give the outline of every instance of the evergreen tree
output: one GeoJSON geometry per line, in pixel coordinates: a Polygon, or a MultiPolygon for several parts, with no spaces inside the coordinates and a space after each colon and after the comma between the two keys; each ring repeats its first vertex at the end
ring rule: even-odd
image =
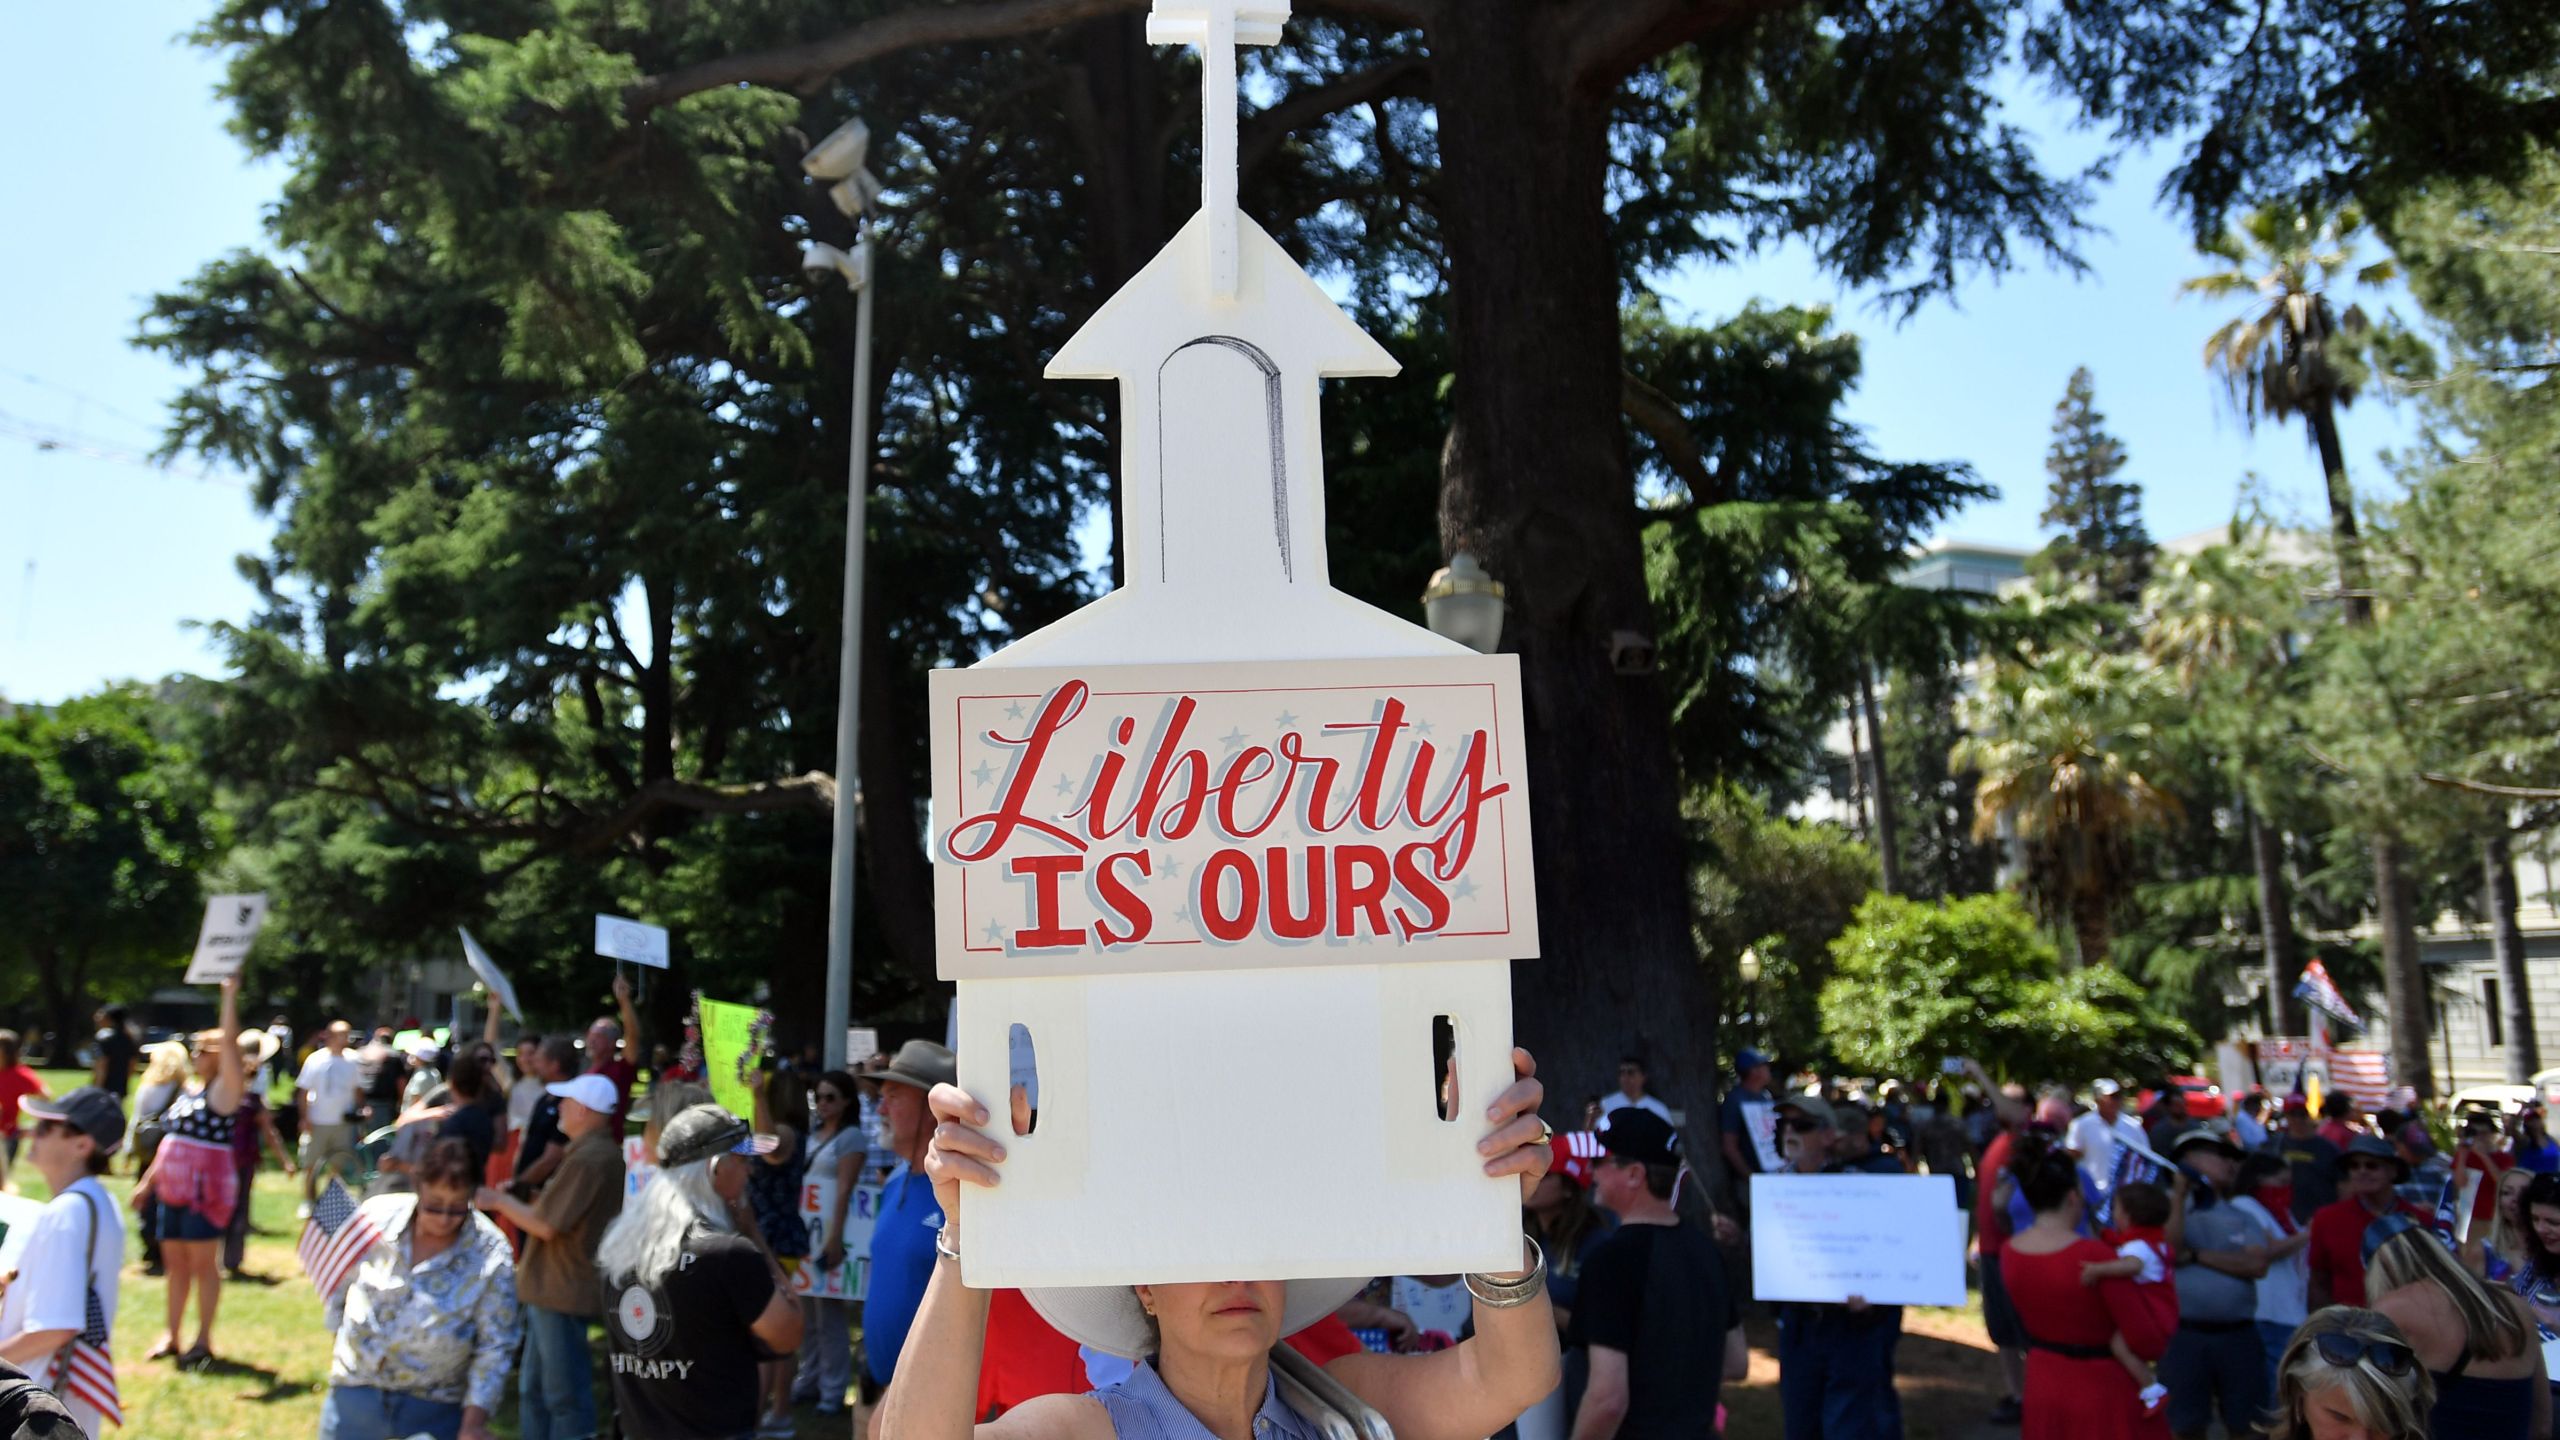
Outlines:
{"type": "Polygon", "coordinates": [[[2062,531],[2037,558],[2039,565],[2068,583],[2084,587],[2097,599],[2129,607],[2137,602],[2152,567],[2155,550],[2141,515],[2141,485],[2118,478],[2129,463],[2123,444],[2105,428],[2105,417],[2095,406],[2092,374],[2083,367],[2076,369],[2056,410],[2045,466],[2049,478],[2048,499],[2040,523],[2062,531]]]}

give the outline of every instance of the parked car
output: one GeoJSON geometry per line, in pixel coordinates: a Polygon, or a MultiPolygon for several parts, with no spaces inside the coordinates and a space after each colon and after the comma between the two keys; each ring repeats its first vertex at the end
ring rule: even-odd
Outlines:
{"type": "MultiPolygon", "coordinates": [[[[2199,1120],[2219,1118],[2226,1114],[2227,1100],[2219,1086],[2205,1077],[2197,1075],[2172,1075],[2165,1078],[2185,1094],[2189,1117],[2199,1120]]],[[[2137,1096],[2138,1109],[2146,1116],[2159,1098],[2160,1091],[2147,1088],[2137,1096]]]]}
{"type": "MultiPolygon", "coordinates": [[[[2525,1105],[2541,1098],[2545,1092],[2534,1085],[2491,1084],[2467,1087],[2454,1093],[2451,1098],[2452,1109],[2457,1115],[2467,1110],[2484,1109],[2494,1111],[2502,1120],[2519,1112],[2525,1105]]],[[[2560,1072],[2551,1072],[2555,1080],[2560,1080],[2560,1072]]]]}

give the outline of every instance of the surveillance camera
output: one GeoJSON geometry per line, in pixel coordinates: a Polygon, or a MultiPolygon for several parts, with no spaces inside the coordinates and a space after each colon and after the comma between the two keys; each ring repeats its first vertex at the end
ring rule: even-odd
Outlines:
{"type": "Polygon", "coordinates": [[[824,242],[804,242],[802,249],[801,266],[804,271],[814,276],[832,273],[846,273],[851,265],[851,258],[840,249],[824,242]]]}
{"type": "Polygon", "coordinates": [[[835,184],[829,191],[830,198],[842,214],[849,218],[858,220],[875,206],[884,189],[883,183],[868,168],[859,170],[852,176],[835,184]]]}
{"type": "Polygon", "coordinates": [[[870,132],[860,118],[848,121],[813,146],[804,157],[803,166],[805,172],[814,178],[826,181],[846,180],[859,172],[867,161],[870,132]]]}

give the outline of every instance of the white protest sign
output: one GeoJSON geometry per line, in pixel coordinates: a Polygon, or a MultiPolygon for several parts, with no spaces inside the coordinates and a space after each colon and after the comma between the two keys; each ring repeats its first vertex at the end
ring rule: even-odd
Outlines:
{"type": "Polygon", "coordinates": [[[1511,1081],[1509,964],[1539,948],[1517,657],[1478,654],[1333,589],[1328,566],[1319,385],[1325,377],[1393,376],[1396,365],[1234,200],[1235,43],[1276,43],[1286,10],[1238,24],[1230,1],[1158,0],[1150,36],[1204,50],[1204,204],[1179,234],[1051,359],[1048,377],[1117,382],[1125,586],[970,667],[930,676],[937,970],[954,981],[960,1083],[1004,1117],[1023,1028],[1040,1099],[1033,1134],[1009,1134],[1002,1186],[963,1192],[962,1274],[981,1288],[1498,1271],[1518,1264],[1519,1187],[1482,1174],[1483,1105],[1511,1081]],[[1434,1030],[1452,1032],[1460,1102],[1445,1121],[1436,1110],[1434,1030]]]}
{"type": "Polygon", "coordinates": [[[872,1055],[879,1052],[879,1037],[876,1027],[848,1027],[845,1056],[848,1067],[858,1066],[872,1055]]]}
{"type": "Polygon", "coordinates": [[[464,927],[459,932],[467,963],[493,998],[508,1012],[522,1020],[523,1013],[510,979],[497,965],[471,933],[464,927]]]}
{"type": "Polygon", "coordinates": [[[188,984],[212,983],[238,975],[266,916],[267,898],[264,893],[215,895],[208,899],[197,942],[185,979],[188,984]]]}
{"type": "Polygon", "coordinates": [[[599,956],[662,969],[669,967],[669,936],[665,928],[617,916],[598,914],[595,918],[594,952],[599,956]]]}
{"type": "Polygon", "coordinates": [[[1854,1295],[1878,1305],[1963,1305],[1966,1295],[1962,1230],[1951,1176],[1850,1174],[1755,1174],[1749,1184],[1755,1300],[1839,1303],[1854,1295]]]}
{"type": "Polygon", "coordinates": [[[817,1260],[824,1241],[827,1215],[832,1207],[837,1186],[834,1174],[812,1174],[805,1179],[800,1191],[799,1215],[807,1231],[807,1254],[792,1277],[794,1292],[813,1299],[861,1300],[867,1297],[871,1239],[883,1197],[883,1188],[875,1184],[857,1185],[846,1207],[842,1233],[844,1259],[832,1270],[821,1269],[817,1260]]]}
{"type": "Polygon", "coordinates": [[[32,1236],[32,1230],[43,1209],[43,1204],[27,1197],[11,1194],[0,1194],[0,1274],[7,1274],[20,1268],[20,1260],[32,1236]]]}

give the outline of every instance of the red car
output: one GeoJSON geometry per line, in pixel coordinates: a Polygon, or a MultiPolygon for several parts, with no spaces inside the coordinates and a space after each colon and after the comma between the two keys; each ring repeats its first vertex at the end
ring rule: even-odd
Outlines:
{"type": "MultiPolygon", "coordinates": [[[[2226,1099],[2218,1085],[2204,1077],[2196,1075],[2172,1075],[2165,1078],[2183,1092],[2190,1117],[2199,1120],[2221,1118],[2227,1111],[2226,1099]]],[[[2140,1112],[2148,1114],[2160,1094],[2157,1090],[2145,1090],[2137,1097],[2140,1112]]]]}

